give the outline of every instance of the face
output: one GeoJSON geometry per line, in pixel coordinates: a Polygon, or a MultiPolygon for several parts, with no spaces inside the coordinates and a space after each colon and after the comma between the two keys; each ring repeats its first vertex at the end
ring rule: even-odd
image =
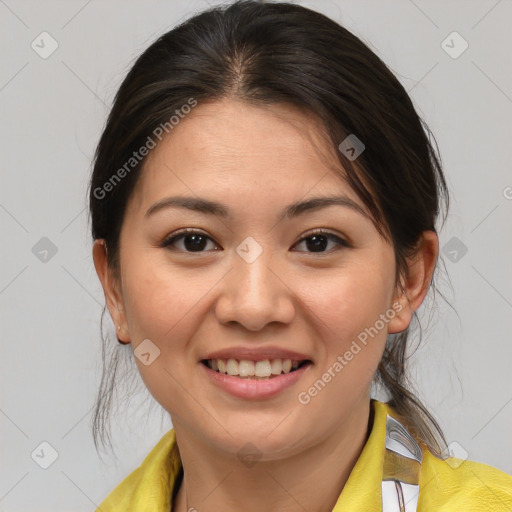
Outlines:
{"type": "MultiPolygon", "coordinates": [[[[136,353],[147,353],[136,361],[143,380],[155,399],[170,413],[172,421],[212,446],[235,454],[247,441],[256,445],[269,459],[282,457],[313,445],[336,430],[362,402],[368,401],[371,382],[380,360],[388,333],[404,329],[396,307],[394,248],[379,235],[361,201],[334,167],[339,165],[332,148],[321,136],[320,122],[291,106],[254,107],[231,99],[216,103],[200,104],[149,154],[139,181],[127,207],[120,238],[121,274],[119,304],[109,307],[136,353]],[[202,362],[215,351],[245,349],[262,361],[268,348],[283,352],[293,351],[298,359],[311,361],[294,372],[278,377],[287,383],[272,392],[254,391],[239,376],[234,386],[219,384],[202,362]],[[150,208],[167,198],[179,196],[222,203],[226,216],[177,206],[150,208]],[[319,197],[343,197],[343,202],[312,209],[303,208],[282,216],[289,205],[319,197]],[[192,234],[179,234],[185,229],[193,230],[192,234]]],[[[268,385],[274,378],[250,381],[250,386],[268,385]]]]}

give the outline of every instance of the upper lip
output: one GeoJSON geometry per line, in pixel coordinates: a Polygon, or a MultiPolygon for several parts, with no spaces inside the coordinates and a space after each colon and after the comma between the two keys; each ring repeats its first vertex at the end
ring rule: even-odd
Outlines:
{"type": "Polygon", "coordinates": [[[293,361],[313,360],[309,356],[301,353],[273,346],[256,348],[254,347],[235,347],[227,348],[208,353],[208,354],[201,358],[201,360],[210,359],[228,359],[245,360],[258,361],[268,359],[289,359],[293,361]]]}

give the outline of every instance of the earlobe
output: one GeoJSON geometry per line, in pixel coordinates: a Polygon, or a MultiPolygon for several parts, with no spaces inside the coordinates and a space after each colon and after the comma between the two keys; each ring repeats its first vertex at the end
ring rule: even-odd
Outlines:
{"type": "Polygon", "coordinates": [[[391,334],[401,332],[405,330],[409,327],[414,312],[419,308],[428,292],[437,261],[439,246],[438,236],[435,232],[429,230],[422,233],[415,252],[411,257],[407,259],[408,268],[407,275],[402,278],[402,282],[393,300],[393,308],[396,312],[395,317],[388,323],[388,332],[391,334]]]}
{"type": "Polygon", "coordinates": [[[124,306],[121,293],[118,290],[118,284],[111,269],[108,264],[107,249],[104,239],[98,239],[94,241],[93,250],[93,259],[96,271],[102,285],[105,297],[106,304],[108,308],[113,322],[116,327],[117,336],[119,341],[129,342],[129,338],[127,338],[126,320],[124,312],[124,306]]]}
{"type": "Polygon", "coordinates": [[[394,298],[392,304],[392,308],[395,314],[388,324],[388,333],[393,334],[401,332],[407,329],[410,323],[414,311],[411,307],[410,301],[407,295],[404,291],[400,291],[394,298]]]}

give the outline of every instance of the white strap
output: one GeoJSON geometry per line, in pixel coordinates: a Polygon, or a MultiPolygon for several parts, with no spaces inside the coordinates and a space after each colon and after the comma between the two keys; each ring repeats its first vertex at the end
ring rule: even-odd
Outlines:
{"type": "Polygon", "coordinates": [[[386,422],[385,455],[390,463],[386,464],[382,484],[382,512],[417,512],[417,508],[419,493],[419,476],[423,455],[421,449],[415,440],[401,423],[387,414],[386,422]],[[403,458],[403,464],[395,462],[403,458]]]}

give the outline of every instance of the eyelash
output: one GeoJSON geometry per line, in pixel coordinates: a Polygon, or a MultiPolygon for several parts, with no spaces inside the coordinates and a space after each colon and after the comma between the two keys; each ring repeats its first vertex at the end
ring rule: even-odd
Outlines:
{"type": "MultiPolygon", "coordinates": [[[[351,247],[349,243],[336,235],[327,231],[321,229],[308,234],[299,240],[295,245],[296,245],[314,236],[321,235],[325,236],[329,239],[335,241],[339,246],[333,250],[338,251],[342,247],[348,248],[351,247]]],[[[189,229],[185,229],[163,240],[159,247],[166,248],[170,248],[170,246],[178,240],[188,235],[200,235],[212,241],[213,241],[210,237],[200,231],[189,229]]],[[[180,251],[189,254],[201,254],[209,251],[180,251]]],[[[310,254],[315,254],[319,255],[332,253],[334,251],[332,250],[316,253],[311,251],[310,254]]],[[[298,251],[301,252],[309,252],[307,251],[298,251]]],[[[169,249],[173,251],[177,249],[169,249]]]]}

